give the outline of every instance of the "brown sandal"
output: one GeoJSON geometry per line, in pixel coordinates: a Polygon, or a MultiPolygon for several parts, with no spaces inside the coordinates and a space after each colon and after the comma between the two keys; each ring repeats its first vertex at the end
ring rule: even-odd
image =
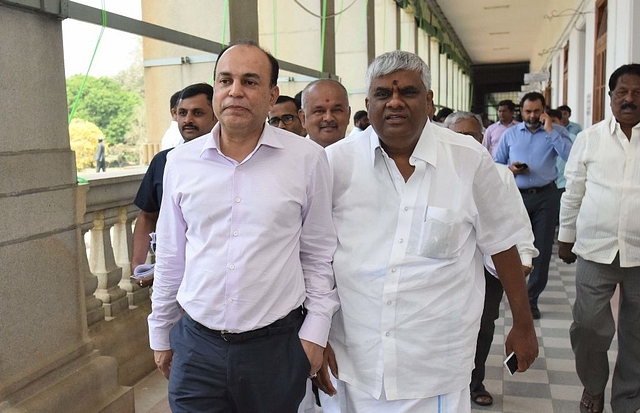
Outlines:
{"type": "Polygon", "coordinates": [[[589,395],[584,389],[581,399],[580,404],[580,413],[602,413],[604,409],[604,393],[594,396],[589,395]]]}

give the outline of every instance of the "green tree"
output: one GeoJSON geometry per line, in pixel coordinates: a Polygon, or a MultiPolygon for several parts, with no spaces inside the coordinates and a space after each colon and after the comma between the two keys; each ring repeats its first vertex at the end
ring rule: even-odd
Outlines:
{"type": "MultiPolygon", "coordinates": [[[[74,116],[95,123],[104,133],[106,142],[111,145],[126,142],[126,136],[136,115],[136,107],[142,104],[142,98],[137,94],[126,90],[116,81],[107,77],[96,78],[89,76],[87,80],[77,106],[74,116]]],[[[68,107],[70,113],[84,79],[84,75],[74,75],[67,79],[67,93],[68,107]]]]}

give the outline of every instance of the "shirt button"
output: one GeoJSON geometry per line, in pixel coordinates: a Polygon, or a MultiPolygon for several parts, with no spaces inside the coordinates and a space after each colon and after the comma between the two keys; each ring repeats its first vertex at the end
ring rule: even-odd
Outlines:
{"type": "Polygon", "coordinates": [[[396,268],[392,268],[391,271],[393,273],[397,272],[396,271],[396,268]]]}
{"type": "Polygon", "coordinates": [[[233,298],[230,297],[230,299],[229,297],[227,301],[230,303],[234,302],[233,301],[233,298]]]}
{"type": "Polygon", "coordinates": [[[240,197],[236,197],[235,200],[236,203],[240,203],[241,202],[241,198],[240,197]]]}
{"type": "Polygon", "coordinates": [[[385,336],[389,337],[387,336],[390,336],[390,332],[386,332],[385,335],[385,336]]]}
{"type": "Polygon", "coordinates": [[[391,305],[392,303],[392,301],[387,301],[387,305],[391,305]]]}
{"type": "Polygon", "coordinates": [[[230,266],[229,264],[229,268],[233,270],[234,268],[235,270],[235,265],[231,264],[230,266]]]}
{"type": "Polygon", "coordinates": [[[400,238],[398,242],[401,243],[403,243],[404,239],[403,241],[403,238],[400,238]]]}
{"type": "Polygon", "coordinates": [[[239,232],[238,234],[238,231],[233,231],[233,235],[236,236],[238,236],[239,232]]]}
{"type": "Polygon", "coordinates": [[[406,205],[404,208],[405,211],[408,211],[409,209],[408,205],[407,207],[406,205]]]}

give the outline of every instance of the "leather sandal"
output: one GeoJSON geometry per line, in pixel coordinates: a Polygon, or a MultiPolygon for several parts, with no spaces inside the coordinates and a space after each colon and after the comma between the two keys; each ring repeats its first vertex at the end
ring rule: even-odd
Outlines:
{"type": "Polygon", "coordinates": [[[580,413],[602,413],[604,409],[604,393],[594,396],[589,395],[584,389],[581,399],[580,404],[580,413]]]}
{"type": "Polygon", "coordinates": [[[470,392],[472,402],[480,406],[490,406],[493,402],[493,398],[489,392],[483,386],[470,392]],[[483,398],[487,400],[481,400],[483,399],[478,400],[479,398],[483,398]]]}

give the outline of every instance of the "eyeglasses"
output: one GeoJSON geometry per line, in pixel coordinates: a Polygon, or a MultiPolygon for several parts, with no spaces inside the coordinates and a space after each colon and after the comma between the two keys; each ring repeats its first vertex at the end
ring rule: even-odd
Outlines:
{"type": "Polygon", "coordinates": [[[281,116],[283,117],[273,117],[269,119],[268,120],[268,124],[272,126],[278,126],[281,121],[284,125],[288,125],[292,123],[296,117],[296,116],[289,114],[285,115],[281,116]]]}

